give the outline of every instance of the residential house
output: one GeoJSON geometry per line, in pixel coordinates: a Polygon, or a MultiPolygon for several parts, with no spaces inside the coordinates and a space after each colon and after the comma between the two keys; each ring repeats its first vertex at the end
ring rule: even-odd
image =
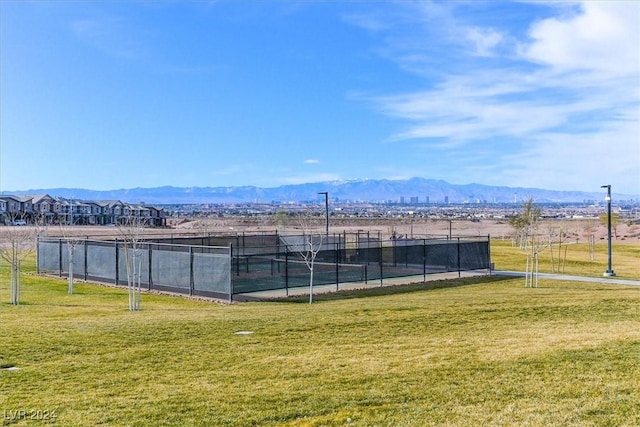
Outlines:
{"type": "Polygon", "coordinates": [[[17,219],[33,223],[40,221],[46,224],[59,223],[81,225],[99,225],[122,224],[133,218],[139,218],[143,224],[151,226],[166,226],[163,209],[143,204],[130,204],[117,200],[91,201],[63,198],[56,198],[47,194],[30,196],[4,195],[0,196],[0,224],[6,224],[17,219]]]}
{"type": "Polygon", "coordinates": [[[38,195],[32,196],[32,203],[33,209],[34,221],[38,221],[44,224],[51,224],[57,216],[55,209],[57,202],[54,198],[47,194],[42,195],[38,195]]]}
{"type": "Polygon", "coordinates": [[[25,217],[22,211],[22,204],[21,199],[17,196],[5,195],[0,197],[0,223],[7,224],[16,219],[21,219],[25,217]]]}

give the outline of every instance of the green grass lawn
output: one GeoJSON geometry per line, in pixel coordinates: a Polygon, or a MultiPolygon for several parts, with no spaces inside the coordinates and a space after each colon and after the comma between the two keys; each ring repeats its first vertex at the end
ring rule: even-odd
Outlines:
{"type": "Polygon", "coordinates": [[[21,368],[13,371],[0,371],[0,403],[4,425],[43,425],[14,415],[19,411],[55,411],[57,426],[105,425],[304,426],[528,425],[533,426],[640,425],[640,288],[541,280],[539,289],[524,288],[523,280],[492,277],[469,278],[451,282],[451,287],[424,290],[418,285],[318,296],[314,305],[304,304],[305,298],[266,302],[225,305],[158,295],[142,295],[142,312],[129,313],[126,291],[89,284],[76,284],[76,293],[68,296],[66,281],[24,275],[21,306],[10,306],[8,270],[3,264],[0,270],[0,365],[21,368]],[[250,335],[236,335],[237,331],[252,331],[250,335]]]}
{"type": "MultiPolygon", "coordinates": [[[[564,260],[564,274],[595,277],[602,277],[607,268],[608,256],[607,243],[600,242],[595,245],[594,260],[590,257],[588,244],[582,243],[564,245],[561,253],[564,260]]],[[[616,278],[634,280],[640,280],[640,244],[622,243],[614,241],[612,245],[612,267],[616,274],[616,278]]],[[[509,239],[504,240],[492,239],[491,244],[491,258],[497,270],[504,270],[525,271],[527,257],[525,252],[513,246],[509,239]]],[[[551,273],[551,252],[548,248],[539,255],[539,273],[551,273]]],[[[557,267],[558,261],[558,248],[554,248],[554,260],[557,267]]]]}

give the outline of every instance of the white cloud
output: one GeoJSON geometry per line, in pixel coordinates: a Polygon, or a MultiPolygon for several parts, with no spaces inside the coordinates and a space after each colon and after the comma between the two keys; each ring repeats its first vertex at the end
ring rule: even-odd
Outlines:
{"type": "Polygon", "coordinates": [[[314,174],[304,174],[294,175],[279,177],[276,181],[276,185],[287,185],[300,184],[314,182],[320,182],[341,180],[342,178],[339,174],[331,173],[318,173],[314,174]]]}
{"type": "Polygon", "coordinates": [[[539,187],[564,189],[581,188],[596,190],[603,184],[612,184],[615,191],[630,194],[640,194],[640,145],[638,139],[640,128],[637,122],[623,122],[618,126],[597,133],[573,135],[548,133],[539,134],[526,149],[514,155],[505,156],[501,161],[504,173],[510,175],[510,180],[521,185],[530,185],[534,180],[539,187]]]}
{"type": "Polygon", "coordinates": [[[479,56],[491,56],[494,54],[493,49],[499,45],[503,40],[503,35],[499,32],[493,29],[485,29],[478,27],[472,27],[467,29],[467,38],[472,42],[475,47],[475,54],[479,56]]]}
{"type": "Polygon", "coordinates": [[[637,75],[640,62],[640,50],[638,45],[640,38],[640,4],[636,1],[586,1],[581,3],[581,13],[573,16],[545,19],[531,26],[530,35],[534,42],[522,49],[525,58],[545,64],[559,70],[586,70],[613,76],[637,75]]]}
{"type": "Polygon", "coordinates": [[[315,159],[306,159],[308,160],[304,160],[304,164],[319,164],[320,162],[319,160],[315,159]]]}
{"type": "Polygon", "coordinates": [[[446,138],[451,144],[458,145],[477,139],[484,139],[494,136],[522,136],[530,133],[555,127],[567,121],[567,115],[578,106],[569,105],[559,106],[535,100],[522,100],[502,101],[496,97],[484,96],[476,96],[471,93],[477,84],[469,81],[468,94],[460,93],[457,89],[445,88],[426,93],[414,94],[407,98],[403,97],[393,100],[387,99],[386,110],[399,117],[410,118],[416,123],[402,132],[394,135],[393,139],[398,140],[420,138],[446,138]]]}
{"type": "MultiPolygon", "coordinates": [[[[406,126],[390,138],[397,143],[414,139],[414,145],[451,151],[451,159],[465,156],[490,158],[493,166],[472,168],[476,176],[468,176],[469,180],[507,185],[542,186],[549,188],[591,188],[603,179],[598,173],[609,163],[609,171],[619,182],[619,188],[633,194],[640,194],[640,2],[582,2],[577,13],[567,14],[568,7],[557,8],[550,4],[557,16],[531,23],[528,39],[514,42],[516,35],[470,24],[464,33],[476,48],[456,61],[468,63],[467,70],[445,61],[439,82],[428,81],[429,89],[381,97],[374,100],[385,114],[405,121],[406,126]],[[496,56],[507,44],[515,49],[501,57],[496,56]],[[483,56],[489,59],[472,60],[474,56],[483,56]]],[[[406,56],[422,54],[418,51],[412,52],[402,51],[397,60],[403,67],[406,56]]],[[[428,75],[418,70],[410,69],[420,75],[428,75]]],[[[457,33],[464,28],[456,23],[457,33]]]]}
{"type": "Polygon", "coordinates": [[[349,23],[373,32],[388,30],[392,26],[389,22],[388,16],[382,15],[362,14],[350,13],[343,16],[344,20],[349,23]]]}

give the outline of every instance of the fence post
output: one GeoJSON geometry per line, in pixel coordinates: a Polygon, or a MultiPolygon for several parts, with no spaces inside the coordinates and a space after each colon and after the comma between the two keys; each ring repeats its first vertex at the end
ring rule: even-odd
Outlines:
{"type": "Polygon", "coordinates": [[[114,243],[115,249],[115,285],[119,285],[119,256],[118,243],[118,239],[116,238],[114,243]]]}
{"type": "MultiPolygon", "coordinates": [[[[240,274],[240,254],[238,253],[236,253],[235,259],[233,256],[233,249],[232,250],[232,257],[231,255],[232,261],[232,265],[233,267],[233,262],[235,262],[236,270],[236,275],[239,276],[240,274]]],[[[233,243],[231,241],[230,243],[230,247],[233,248],[233,243]]],[[[238,244],[238,248],[239,246],[239,242],[237,242],[238,244]]]]}
{"type": "Polygon", "coordinates": [[[487,237],[487,260],[489,272],[489,275],[493,274],[492,273],[492,268],[491,257],[490,238],[490,234],[488,234],[487,237]]]}
{"type": "MultiPolygon", "coordinates": [[[[335,262],[336,282],[336,291],[339,291],[339,259],[340,261],[339,252],[339,242],[335,242],[335,252],[334,250],[335,257],[335,262]]],[[[340,238],[339,234],[337,238],[340,238]]],[[[345,237],[346,239],[346,234],[345,237]]]]}
{"type": "Polygon", "coordinates": [[[88,277],[88,262],[87,258],[88,254],[88,239],[85,239],[84,242],[84,280],[87,281],[88,277]]]}
{"type": "Polygon", "coordinates": [[[58,246],[58,259],[59,273],[59,277],[62,277],[62,253],[62,239],[59,239],[58,241],[59,245],[58,246]]]}
{"type": "Polygon", "coordinates": [[[357,246],[358,251],[357,256],[358,262],[363,263],[364,263],[369,266],[370,256],[370,252],[371,241],[369,232],[367,232],[366,243],[366,247],[362,242],[359,237],[359,240],[357,246]],[[364,248],[366,249],[364,255],[364,259],[363,261],[362,250],[364,248]]]}
{"type": "Polygon", "coordinates": [[[231,242],[229,245],[228,255],[229,257],[229,272],[228,276],[229,284],[229,303],[233,302],[234,285],[233,278],[232,266],[233,254],[233,246],[231,242]]]}
{"type": "Polygon", "coordinates": [[[151,290],[152,288],[153,279],[152,274],[152,259],[153,253],[152,244],[148,242],[148,290],[151,290]]]}
{"type": "Polygon", "coordinates": [[[379,241],[379,245],[378,249],[379,253],[379,259],[380,277],[380,284],[381,288],[383,285],[383,253],[382,240],[380,237],[379,241]]]}
{"type": "Polygon", "coordinates": [[[393,267],[397,267],[397,262],[396,251],[397,249],[396,244],[396,240],[395,235],[392,239],[392,251],[393,263],[393,267]]]}
{"type": "Polygon", "coordinates": [[[288,261],[288,257],[289,251],[287,246],[285,244],[285,294],[288,298],[289,294],[289,280],[288,261]]]}
{"type": "Polygon", "coordinates": [[[457,237],[457,264],[458,276],[460,279],[461,275],[461,271],[460,254],[460,237],[457,237]]]}
{"type": "MultiPolygon", "coordinates": [[[[409,265],[409,252],[408,248],[409,246],[407,245],[408,241],[406,239],[404,242],[404,251],[405,267],[406,269],[409,265]]],[[[411,246],[413,246],[413,241],[412,244],[411,246]]]]}
{"type": "Polygon", "coordinates": [[[36,242],[36,274],[38,275],[40,274],[39,263],[40,242],[40,238],[38,235],[36,242]]]}
{"type": "Polygon", "coordinates": [[[426,277],[427,269],[426,265],[427,263],[427,250],[426,239],[423,239],[423,282],[426,281],[426,277]]]}
{"type": "Polygon", "coordinates": [[[194,285],[193,262],[193,246],[190,245],[189,248],[189,295],[191,296],[193,295],[194,285]]]}

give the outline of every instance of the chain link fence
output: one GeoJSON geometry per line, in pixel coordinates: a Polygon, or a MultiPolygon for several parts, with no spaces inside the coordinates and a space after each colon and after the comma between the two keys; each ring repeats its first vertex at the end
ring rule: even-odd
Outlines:
{"type": "MultiPolygon", "coordinates": [[[[304,243],[309,236],[276,234],[187,237],[148,240],[140,244],[137,259],[141,264],[141,284],[146,289],[233,300],[233,295],[309,286],[310,276],[309,255],[304,243]]],[[[357,232],[328,235],[314,235],[313,285],[335,285],[338,291],[341,284],[359,282],[368,285],[382,285],[384,279],[422,275],[425,279],[428,274],[490,269],[490,236],[441,238],[384,239],[378,234],[357,232]]],[[[123,285],[127,283],[126,259],[125,242],[119,241],[40,239],[38,243],[37,264],[38,272],[69,276],[69,257],[73,256],[74,276],[81,279],[123,285]]]]}
{"type": "MultiPolygon", "coordinates": [[[[231,300],[231,256],[229,247],[221,247],[168,244],[145,242],[136,245],[136,259],[140,266],[140,282],[143,289],[169,292],[231,300]]],[[[39,273],[52,274],[68,277],[70,260],[73,260],[73,276],[78,279],[127,286],[127,256],[132,258],[132,248],[125,248],[126,242],[118,241],[48,239],[40,238],[37,247],[37,267],[39,273]]]]}
{"type": "MultiPolygon", "coordinates": [[[[342,234],[325,237],[314,258],[313,275],[313,285],[335,285],[338,291],[341,284],[360,282],[366,285],[382,285],[384,279],[432,274],[478,270],[488,270],[490,266],[490,252],[489,237],[471,237],[444,239],[393,239],[385,240],[369,235],[342,234]]],[[[310,267],[304,260],[305,250],[301,242],[304,236],[280,236],[278,244],[271,246],[242,247],[233,249],[232,279],[235,294],[310,286],[310,267]]]]}

